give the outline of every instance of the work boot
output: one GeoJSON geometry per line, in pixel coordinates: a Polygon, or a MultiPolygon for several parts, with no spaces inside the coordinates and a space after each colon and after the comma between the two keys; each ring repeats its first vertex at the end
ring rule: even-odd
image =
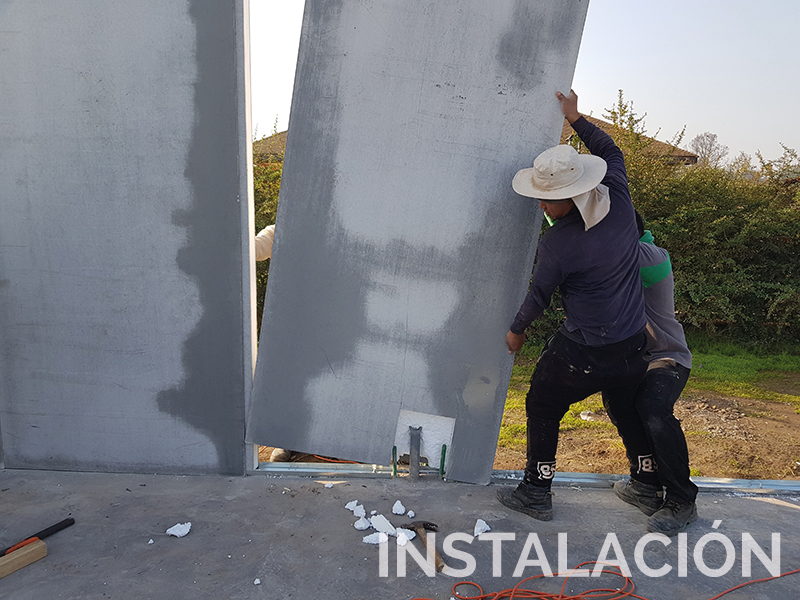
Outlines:
{"type": "Polygon", "coordinates": [[[645,515],[650,516],[657,512],[661,507],[663,503],[663,491],[661,486],[646,484],[631,478],[627,482],[620,481],[616,481],[613,486],[613,490],[616,495],[625,502],[639,508],[645,515]]]}
{"type": "Polygon", "coordinates": [[[272,452],[270,456],[268,462],[289,462],[292,456],[292,451],[275,447],[272,452]]]}
{"type": "Polygon", "coordinates": [[[521,482],[516,489],[512,489],[506,486],[501,487],[497,492],[497,496],[501,504],[511,509],[525,514],[539,520],[546,521],[552,520],[552,493],[549,488],[544,488],[521,482]]]}
{"type": "Polygon", "coordinates": [[[654,513],[647,521],[647,528],[648,532],[661,533],[669,536],[673,536],[685,530],[687,526],[697,520],[698,516],[696,504],[693,502],[689,504],[681,504],[667,500],[661,509],[654,513]]]}

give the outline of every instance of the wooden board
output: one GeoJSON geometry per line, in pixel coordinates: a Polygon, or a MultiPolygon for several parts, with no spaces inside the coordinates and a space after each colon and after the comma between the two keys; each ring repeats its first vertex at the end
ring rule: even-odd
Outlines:
{"type": "Polygon", "coordinates": [[[47,554],[47,548],[45,542],[41,540],[37,540],[9,554],[0,558],[0,578],[4,577],[46,556],[47,554]]]}

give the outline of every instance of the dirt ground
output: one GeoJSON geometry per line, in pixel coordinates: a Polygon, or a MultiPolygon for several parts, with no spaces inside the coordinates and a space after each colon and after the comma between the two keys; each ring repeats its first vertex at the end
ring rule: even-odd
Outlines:
{"type": "MultiPolygon", "coordinates": [[[[676,403],[675,415],[681,422],[687,438],[692,474],[698,476],[749,479],[800,479],[800,414],[789,404],[725,396],[710,392],[687,391],[676,403]]],[[[613,428],[605,429],[581,429],[564,432],[560,435],[557,463],[559,471],[606,473],[627,473],[627,463],[621,441],[613,428]]],[[[523,470],[525,461],[524,448],[518,451],[498,447],[494,465],[496,469],[523,470]]],[[[791,394],[800,394],[800,381],[795,377],[778,377],[764,386],[774,391],[791,394]]],[[[606,414],[592,414],[589,418],[610,423],[606,414]]]]}

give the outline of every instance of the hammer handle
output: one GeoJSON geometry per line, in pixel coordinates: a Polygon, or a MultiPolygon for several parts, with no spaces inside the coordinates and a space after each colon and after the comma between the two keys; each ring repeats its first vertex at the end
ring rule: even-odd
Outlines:
{"type": "Polygon", "coordinates": [[[37,533],[14,545],[0,552],[0,556],[4,556],[17,549],[36,540],[45,538],[74,524],[75,523],[74,518],[70,517],[37,533]]]}
{"type": "MultiPolygon", "coordinates": [[[[435,558],[435,567],[437,572],[441,572],[446,565],[444,561],[433,543],[432,545],[433,547],[435,558]]],[[[417,533],[422,540],[427,552],[430,543],[428,537],[424,528],[418,527],[416,529],[417,533]]]]}

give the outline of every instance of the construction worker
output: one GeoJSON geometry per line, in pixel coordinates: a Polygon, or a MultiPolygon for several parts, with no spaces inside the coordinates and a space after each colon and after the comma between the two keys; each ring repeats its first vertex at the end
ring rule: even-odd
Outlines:
{"type": "Polygon", "coordinates": [[[669,255],[666,250],[655,245],[651,232],[644,229],[644,224],[637,212],[637,225],[639,230],[640,270],[645,300],[648,369],[631,404],[629,396],[612,405],[604,398],[608,414],[622,437],[631,467],[631,476],[627,482],[617,481],[613,487],[617,496],[649,516],[647,531],[673,536],[685,530],[688,525],[697,519],[696,499],[698,488],[691,480],[687,444],[679,422],[673,414],[673,407],[689,378],[692,356],[687,346],[683,329],[675,317],[674,300],[674,280],[669,255]],[[649,454],[652,448],[656,471],[642,471],[638,463],[639,457],[649,454]]]}
{"type": "MultiPolygon", "coordinates": [[[[513,189],[521,195],[538,199],[547,219],[553,223],[539,241],[537,261],[529,291],[505,338],[510,353],[518,351],[525,342],[525,328],[547,308],[554,290],[559,287],[567,319],[542,350],[526,400],[527,426],[527,461],[524,478],[516,489],[505,487],[498,490],[498,500],[507,507],[544,521],[552,518],[551,484],[553,480],[560,422],[570,405],[603,390],[610,403],[631,403],[646,370],[644,294],[640,278],[638,235],[622,152],[605,132],[588,122],[577,110],[577,97],[573,91],[568,97],[556,92],[563,113],[592,155],[580,154],[568,144],[546,150],[535,159],[533,168],[521,169],[512,180],[513,189]]],[[[646,469],[653,461],[641,460],[646,469]]]]}
{"type": "Polygon", "coordinates": [[[256,261],[261,261],[269,259],[271,255],[274,237],[275,225],[273,224],[264,228],[256,235],[254,240],[256,261]]]}

